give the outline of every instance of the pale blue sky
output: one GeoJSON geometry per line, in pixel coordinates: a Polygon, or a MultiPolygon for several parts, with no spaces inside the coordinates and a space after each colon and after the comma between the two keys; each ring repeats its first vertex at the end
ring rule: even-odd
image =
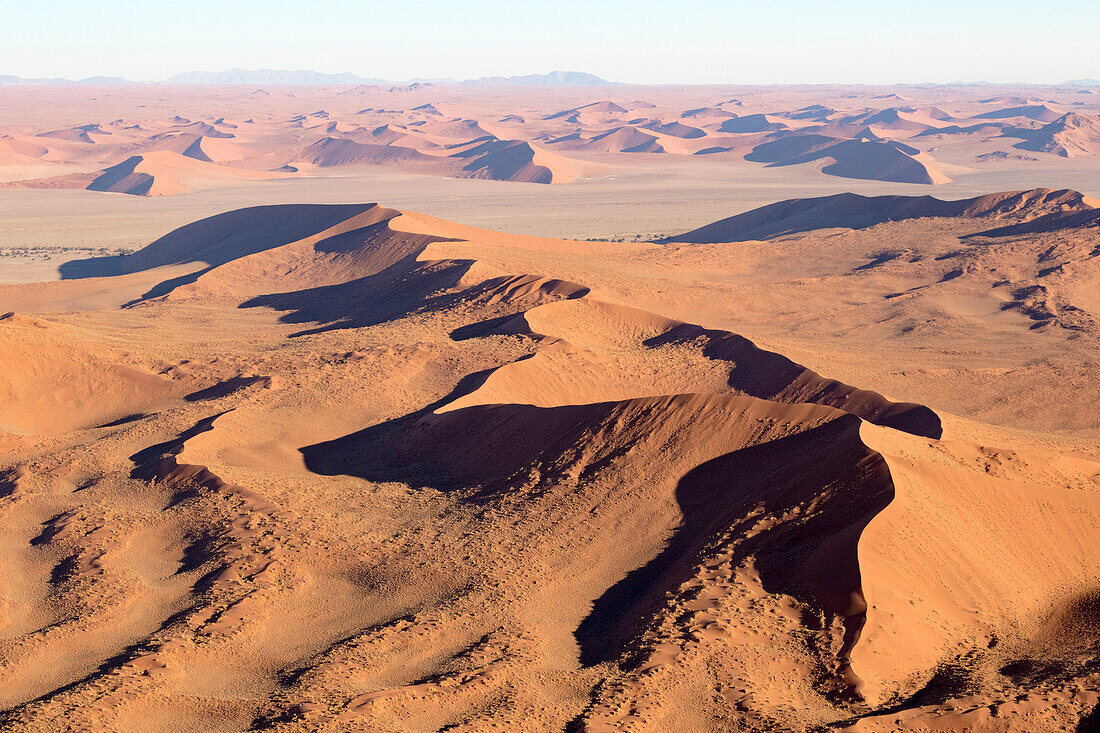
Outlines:
{"type": "Polygon", "coordinates": [[[524,74],[560,69],[587,71],[618,81],[644,83],[703,83],[944,82],[958,80],[1057,83],[1071,78],[1100,77],[1100,1],[1070,0],[1047,4],[1026,0],[831,0],[663,0],[547,0],[543,2],[484,0],[287,1],[189,0],[164,4],[155,0],[3,0],[3,23],[0,27],[0,75],[82,77],[99,74],[158,80],[184,70],[221,70],[232,67],[302,68],[392,79],[524,74]]]}

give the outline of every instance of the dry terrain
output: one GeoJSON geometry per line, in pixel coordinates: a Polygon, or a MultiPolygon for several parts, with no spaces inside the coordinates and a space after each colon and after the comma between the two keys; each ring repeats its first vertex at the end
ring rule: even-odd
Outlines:
{"type": "Polygon", "coordinates": [[[115,88],[67,94],[47,87],[1,88],[0,131],[0,385],[0,725],[4,730],[233,731],[1095,731],[1100,723],[1100,203],[1100,149],[1094,96],[1075,88],[721,88],[451,89],[427,85],[408,88],[115,88]]]}

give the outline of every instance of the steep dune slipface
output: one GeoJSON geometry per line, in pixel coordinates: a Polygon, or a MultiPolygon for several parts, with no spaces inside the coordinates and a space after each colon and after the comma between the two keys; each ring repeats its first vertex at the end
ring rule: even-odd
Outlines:
{"type": "Polygon", "coordinates": [[[541,305],[500,325],[501,330],[512,333],[526,333],[561,340],[551,348],[492,373],[481,388],[445,408],[500,402],[518,402],[547,406],[595,401],[617,395],[637,394],[640,388],[656,394],[677,392],[707,384],[710,391],[743,394],[782,403],[813,403],[836,407],[873,422],[937,439],[941,432],[938,416],[921,405],[891,402],[880,395],[826,379],[780,355],[759,349],[748,340],[733,333],[706,329],[628,307],[584,298],[541,305]],[[653,371],[639,384],[639,354],[649,351],[662,354],[649,360],[661,365],[660,371],[653,371]]]}
{"type": "Polygon", "coordinates": [[[236,210],[197,221],[173,231],[135,252],[127,256],[72,261],[60,267],[63,278],[77,278],[130,273],[176,264],[199,263],[211,266],[223,264],[262,251],[303,239],[337,226],[357,215],[374,210],[384,217],[384,210],[375,204],[343,205],[286,205],[262,206],[236,210]]]}
{"type": "Polygon", "coordinates": [[[976,115],[976,119],[1002,119],[1018,117],[1036,120],[1047,123],[1057,120],[1064,112],[1044,104],[1032,104],[1028,103],[1010,107],[993,110],[976,115]]]}
{"type": "Polygon", "coordinates": [[[162,150],[137,155],[105,170],[86,186],[88,190],[147,196],[169,195],[207,188],[233,185],[239,181],[278,178],[282,174],[227,167],[183,154],[162,150]]]}
{"type": "Polygon", "coordinates": [[[182,152],[186,156],[209,162],[220,163],[225,163],[236,161],[255,156],[257,151],[228,140],[221,137],[207,134],[209,135],[199,136],[182,152]]]}
{"type": "Polygon", "coordinates": [[[980,219],[982,225],[988,225],[989,220],[1006,220],[1013,223],[1037,220],[1041,217],[1091,211],[1100,206],[1100,202],[1073,190],[1034,189],[1029,191],[1006,192],[953,201],[947,201],[931,197],[883,196],[867,197],[849,193],[809,199],[794,199],[769,205],[713,223],[687,233],[673,237],[668,241],[706,243],[744,241],[800,232],[839,227],[859,229],[890,221],[926,218],[949,218],[980,219]]]}
{"type": "Polygon", "coordinates": [[[668,122],[656,122],[649,125],[648,128],[656,132],[666,135],[687,139],[698,139],[706,136],[706,131],[702,129],[673,120],[668,122]]]}
{"type": "Polygon", "coordinates": [[[932,158],[914,148],[891,142],[878,142],[857,140],[845,142],[828,149],[827,157],[833,158],[834,162],[823,167],[821,172],[850,178],[936,185],[951,182],[950,178],[937,168],[932,158]]]}
{"type": "Polygon", "coordinates": [[[931,158],[917,149],[897,142],[858,139],[847,140],[773,164],[778,165],[794,165],[823,160],[829,161],[820,169],[825,173],[842,177],[908,183],[933,184],[947,183],[951,180],[936,168],[931,158]]]}
{"type": "Polygon", "coordinates": [[[1071,157],[1095,154],[1100,151],[1100,117],[1076,113],[1068,113],[1052,121],[1032,134],[1029,139],[1015,146],[1021,149],[1052,153],[1065,157],[1071,157]]]}
{"type": "MultiPolygon", "coordinates": [[[[758,144],[745,156],[746,160],[766,163],[772,166],[784,166],[823,162],[821,169],[823,173],[847,178],[936,185],[951,182],[950,178],[941,171],[931,156],[912,146],[891,140],[887,140],[874,131],[878,129],[882,135],[890,135],[889,131],[859,123],[839,123],[833,125],[819,126],[805,132],[799,131],[778,132],[769,139],[758,144]]],[[[909,129],[914,134],[931,129],[928,125],[921,124],[909,129]]]]}
{"type": "MultiPolygon", "coordinates": [[[[6,600],[4,725],[31,730],[76,724],[95,729],[132,729],[163,719],[181,727],[247,729],[774,730],[938,724],[957,706],[991,717],[1032,682],[1058,704],[1056,721],[1076,723],[1093,701],[1088,662],[1096,566],[1097,464],[1067,455],[941,440],[941,417],[932,410],[828,379],[745,338],[595,296],[582,276],[558,277],[554,266],[599,277],[591,243],[514,236],[372,205],[256,207],[197,221],[126,257],[73,264],[69,277],[129,277],[165,267],[195,267],[152,288],[114,316],[140,359],[174,378],[168,391],[122,389],[99,351],[70,377],[143,414],[102,428],[83,418],[54,443],[0,435],[15,450],[0,475],[1,551],[18,582],[6,600]],[[1051,658],[1076,663],[1053,672],[1021,667],[1048,639],[1025,628],[1030,617],[1085,629],[1051,658]],[[480,247],[507,248],[514,268],[465,256],[480,247]],[[215,317],[226,332],[182,339],[172,325],[203,329],[215,317]],[[945,684],[946,670],[964,670],[968,686],[945,684]]],[[[1092,205],[1078,194],[1046,190],[943,203],[929,197],[785,202],[748,220],[763,231],[785,231],[834,210],[847,221],[870,221],[874,202],[889,212],[981,217],[981,225],[1092,205]]],[[[17,395],[23,415],[49,404],[39,391],[17,395]]],[[[657,246],[611,245],[615,257],[652,255],[657,246]]],[[[56,319],[95,322],[96,314],[53,314],[56,319]]],[[[1005,729],[1027,730],[1021,713],[1005,729]]]]}
{"type": "Polygon", "coordinates": [[[364,165],[374,166],[381,165],[402,165],[429,171],[445,173],[449,170],[445,162],[408,147],[358,142],[350,139],[327,137],[305,147],[291,163],[295,164],[302,162],[323,168],[364,165]]]}
{"type": "Polygon", "coordinates": [[[919,110],[911,107],[905,108],[890,107],[873,113],[842,119],[838,121],[843,124],[859,124],[893,132],[899,132],[913,135],[943,126],[942,120],[951,119],[949,115],[935,108],[924,110],[919,110]]]}
{"type": "Polygon", "coordinates": [[[392,230],[388,222],[401,215],[398,211],[374,205],[364,211],[308,237],[240,257],[206,270],[192,283],[181,283],[170,291],[171,298],[222,296],[233,300],[269,293],[331,286],[373,276],[404,263],[409,264],[431,243],[442,238],[392,230]]]}
{"type": "Polygon", "coordinates": [[[785,136],[756,145],[744,158],[749,161],[775,164],[800,159],[804,156],[811,156],[829,148],[841,142],[841,138],[816,134],[801,134],[785,136]]]}
{"type": "Polygon", "coordinates": [[[526,142],[493,139],[452,155],[462,160],[470,160],[461,168],[468,177],[534,183],[567,183],[581,176],[584,166],[578,161],[573,161],[549,152],[526,142]]]}
{"type": "Polygon", "coordinates": [[[594,136],[582,145],[583,149],[607,152],[638,153],[661,153],[666,152],[658,136],[643,131],[630,125],[617,128],[594,136]]]}
{"type": "MultiPolygon", "coordinates": [[[[926,698],[956,694],[1025,650],[1029,643],[1045,636],[1052,618],[1069,603],[1096,593],[1100,567],[1095,545],[1100,508],[1096,479],[1100,463],[1037,451],[1023,452],[955,442],[929,443],[866,424],[861,430],[865,442],[884,458],[895,486],[894,501],[872,520],[860,540],[859,558],[865,594],[870,605],[864,634],[852,657],[854,667],[868,682],[868,693],[874,701],[915,694],[927,685],[926,698]],[[949,667],[956,669],[954,683],[936,673],[949,667]]],[[[1070,669],[1084,651],[1072,648],[1049,649],[1053,660],[1065,654],[1064,665],[1070,669]]],[[[1087,636],[1098,633],[1094,622],[1082,617],[1087,636]]],[[[1035,681],[1058,684],[1050,678],[1035,681]]]]}
{"type": "Polygon", "coordinates": [[[562,120],[573,125],[596,125],[612,123],[623,119],[630,111],[629,109],[609,100],[602,100],[577,107],[552,113],[544,118],[548,120],[562,120]]]}
{"type": "Polygon", "coordinates": [[[752,114],[741,116],[733,117],[722,122],[719,128],[719,132],[728,133],[756,133],[791,129],[789,125],[783,120],[766,114],[752,114]]]}

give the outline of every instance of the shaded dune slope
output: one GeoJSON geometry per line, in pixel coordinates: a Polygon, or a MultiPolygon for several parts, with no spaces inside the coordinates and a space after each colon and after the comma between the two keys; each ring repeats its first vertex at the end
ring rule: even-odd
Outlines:
{"type": "Polygon", "coordinates": [[[954,201],[943,200],[932,197],[886,196],[869,197],[848,193],[816,198],[787,200],[766,206],[716,222],[668,239],[673,242],[713,243],[754,240],[795,233],[837,227],[860,229],[891,221],[922,218],[975,218],[985,223],[991,219],[1006,219],[1014,223],[1057,213],[1089,211],[1100,206],[1100,202],[1071,190],[1034,189],[1027,191],[998,193],[954,201]]]}
{"type": "MultiPolygon", "coordinates": [[[[626,651],[664,601],[667,591],[685,582],[702,552],[717,541],[758,524],[760,512],[779,517],[809,503],[815,507],[801,522],[751,534],[736,550],[735,564],[752,557],[767,590],[805,599],[844,623],[845,637],[835,661],[840,681],[852,688],[860,681],[847,669],[848,655],[860,635],[865,609],[855,549],[863,527],[891,498],[892,490],[884,462],[859,441],[859,419],[830,409],[808,405],[783,405],[747,397],[689,394],[546,408],[520,404],[494,404],[465,407],[376,426],[355,435],[303,449],[308,468],[319,473],[350,473],[375,481],[396,481],[460,492],[480,504],[502,499],[524,485],[586,482],[628,459],[650,473],[655,483],[675,482],[674,496],[683,518],[662,551],[602,594],[576,631],[583,665],[614,659],[626,651]],[[659,463],[658,455],[675,446],[679,454],[669,474],[659,463]]],[[[630,504],[633,491],[629,482],[613,502],[630,504]]]]}
{"type": "Polygon", "coordinates": [[[203,188],[232,185],[242,180],[254,180],[278,177],[276,173],[233,168],[171,151],[162,150],[133,156],[122,162],[105,170],[87,185],[88,190],[147,196],[176,194],[203,188]]]}
{"type": "Polygon", "coordinates": [[[873,139],[841,139],[818,134],[809,134],[782,138],[756,146],[752,152],[745,156],[747,160],[767,163],[772,166],[785,166],[824,161],[820,171],[832,175],[849,178],[925,184],[939,184],[949,182],[949,178],[937,169],[930,158],[915,148],[898,142],[873,139]]]}

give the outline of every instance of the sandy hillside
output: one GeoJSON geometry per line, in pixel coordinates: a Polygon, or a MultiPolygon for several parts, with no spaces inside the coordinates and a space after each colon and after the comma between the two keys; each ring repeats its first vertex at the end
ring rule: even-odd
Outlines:
{"type": "MultiPolygon", "coordinates": [[[[238,208],[187,223],[131,253],[64,261],[52,281],[0,286],[0,567],[0,719],[5,730],[738,731],[1091,730],[1100,717],[1100,384],[1091,376],[1100,359],[1100,202],[1075,190],[1025,189],[962,199],[844,195],[782,201],[653,242],[578,241],[491,231],[381,203],[285,204],[238,208]]],[[[675,147],[741,133],[707,129],[760,113],[744,125],[801,129],[836,116],[831,145],[882,145],[928,169],[900,144],[840,135],[839,125],[893,127],[914,136],[1013,102],[853,115],[814,109],[754,113],[737,104],[701,105],[683,121],[636,122],[656,110],[633,98],[572,103],[497,125],[607,126],[622,156],[671,156],[675,147]]],[[[578,173],[588,131],[567,145],[502,133],[449,148],[462,109],[416,98],[403,105],[425,121],[422,131],[372,127],[374,142],[329,143],[340,115],[318,108],[294,121],[317,168],[376,164],[379,146],[456,166],[465,174],[553,184],[578,173]]],[[[162,184],[194,166],[256,172],[187,151],[153,156],[162,184]]],[[[68,145],[101,145],[103,125],[44,137],[68,145]]],[[[211,120],[201,132],[238,136],[246,121],[211,120]]]]}

